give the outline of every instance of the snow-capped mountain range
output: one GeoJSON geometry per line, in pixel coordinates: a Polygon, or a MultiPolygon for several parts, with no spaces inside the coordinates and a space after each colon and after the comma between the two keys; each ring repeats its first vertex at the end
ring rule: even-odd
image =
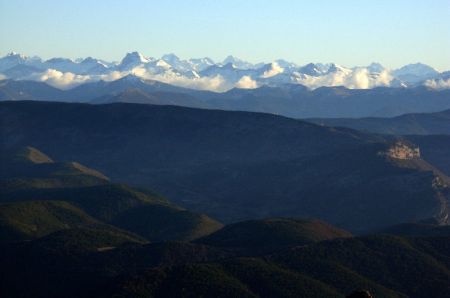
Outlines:
{"type": "Polygon", "coordinates": [[[407,65],[393,70],[384,67],[378,63],[373,63],[368,66],[351,68],[332,63],[327,64],[315,63],[300,65],[280,59],[269,63],[260,63],[254,64],[229,55],[221,62],[215,62],[209,58],[205,58],[182,60],[174,54],[164,55],[160,58],[147,57],[137,52],[128,53],[120,62],[115,63],[89,57],[84,59],[53,58],[45,61],[38,57],[29,57],[13,52],[0,59],[0,79],[25,80],[42,81],[61,89],[68,89],[87,82],[100,81],[113,81],[131,74],[140,77],[189,88],[216,91],[222,92],[234,88],[256,88],[262,86],[277,86],[285,84],[300,84],[312,89],[327,86],[342,86],[352,89],[368,89],[381,86],[390,87],[412,87],[423,85],[437,89],[450,89],[450,76],[448,71],[440,73],[430,66],[420,63],[407,65]]]}

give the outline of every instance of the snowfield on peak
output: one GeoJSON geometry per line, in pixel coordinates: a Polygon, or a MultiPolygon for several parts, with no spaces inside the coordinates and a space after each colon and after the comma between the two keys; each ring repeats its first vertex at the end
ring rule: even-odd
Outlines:
{"type": "Polygon", "coordinates": [[[406,65],[398,69],[393,70],[386,68],[378,63],[373,63],[367,66],[349,68],[333,63],[326,64],[316,63],[300,65],[281,59],[276,60],[270,63],[251,63],[230,55],[221,62],[217,63],[209,58],[193,58],[184,60],[172,53],[164,55],[160,58],[149,57],[137,52],[127,53],[119,63],[114,63],[90,57],[73,60],[65,58],[53,58],[45,61],[38,57],[29,57],[13,52],[0,58],[0,79],[31,80],[45,82],[52,86],[62,89],[69,89],[87,82],[104,81],[113,81],[131,74],[149,80],[154,80],[187,88],[222,92],[235,88],[256,88],[264,85],[273,86],[279,86],[285,84],[300,84],[312,89],[323,87],[330,87],[341,86],[351,89],[368,89],[378,87],[414,87],[422,85],[435,89],[450,89],[450,80],[446,72],[441,73],[430,66],[419,63],[406,65]]]}

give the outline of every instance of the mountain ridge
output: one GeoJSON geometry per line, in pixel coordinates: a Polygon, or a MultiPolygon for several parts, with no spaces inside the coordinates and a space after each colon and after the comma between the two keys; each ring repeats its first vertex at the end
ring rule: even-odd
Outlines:
{"type": "Polygon", "coordinates": [[[0,232],[3,236],[1,240],[41,237],[56,231],[72,228],[87,228],[104,231],[134,234],[130,239],[137,239],[153,241],[168,240],[191,240],[203,236],[220,228],[221,224],[205,215],[188,211],[147,190],[133,188],[123,184],[111,183],[108,178],[99,172],[75,162],[55,162],[46,155],[34,148],[28,146],[23,149],[11,150],[6,154],[1,150],[0,201],[0,232]],[[35,156],[46,157],[37,160],[35,156]],[[23,152],[32,154],[23,156],[23,152]]]}
{"type": "Polygon", "coordinates": [[[188,209],[208,214],[225,222],[268,217],[316,217],[351,231],[358,232],[412,220],[425,220],[433,217],[442,222],[448,212],[445,202],[448,194],[445,184],[436,184],[436,177],[443,174],[416,156],[403,158],[400,151],[414,148],[406,142],[397,145],[395,137],[385,137],[347,129],[331,128],[274,115],[245,112],[233,112],[166,106],[116,103],[105,105],[33,102],[1,102],[0,108],[3,124],[8,129],[1,132],[2,146],[12,147],[30,144],[61,160],[74,159],[97,168],[112,180],[150,188],[170,198],[176,203],[188,209]],[[398,156],[392,155],[391,151],[400,152],[398,156]],[[86,119],[82,123],[75,119],[86,119]]]}
{"type": "Polygon", "coordinates": [[[230,55],[222,62],[216,63],[209,58],[190,59],[182,60],[174,54],[167,54],[159,58],[147,57],[137,52],[126,53],[124,58],[118,63],[111,63],[90,57],[83,59],[52,58],[45,61],[37,57],[30,58],[16,53],[12,53],[0,58],[0,73],[9,78],[17,80],[42,80],[60,88],[67,89],[87,82],[105,80],[112,80],[132,73],[144,78],[157,80],[194,89],[225,91],[234,87],[253,88],[264,85],[281,85],[287,83],[301,84],[313,89],[324,86],[338,86],[342,85],[354,89],[369,89],[381,86],[393,87],[397,86],[410,87],[422,85],[430,86],[434,88],[448,88],[448,79],[444,72],[440,73],[430,66],[418,63],[410,64],[395,70],[390,70],[376,63],[363,67],[359,66],[350,68],[341,66],[334,63],[324,64],[320,63],[300,65],[281,59],[272,62],[258,63],[253,64],[230,55]]]}
{"type": "Polygon", "coordinates": [[[446,135],[450,135],[450,109],[445,110],[432,113],[423,113],[405,114],[391,118],[374,117],[368,118],[360,118],[346,119],[344,118],[310,119],[305,120],[322,125],[348,127],[354,129],[366,131],[374,133],[400,135],[437,135],[441,134],[446,135]]]}
{"type": "Polygon", "coordinates": [[[70,90],[61,90],[50,86],[43,82],[6,80],[0,81],[0,101],[34,100],[47,101],[103,103],[118,102],[124,102],[169,105],[175,105],[198,108],[271,113],[282,115],[293,118],[346,118],[375,117],[391,117],[409,113],[437,112],[450,108],[450,90],[436,90],[421,86],[410,88],[391,88],[381,87],[363,90],[350,89],[343,87],[322,87],[312,90],[298,84],[285,84],[278,86],[262,86],[255,89],[234,88],[224,93],[189,89],[175,86],[153,80],[147,80],[133,75],[129,75],[114,81],[87,82],[70,90]]]}

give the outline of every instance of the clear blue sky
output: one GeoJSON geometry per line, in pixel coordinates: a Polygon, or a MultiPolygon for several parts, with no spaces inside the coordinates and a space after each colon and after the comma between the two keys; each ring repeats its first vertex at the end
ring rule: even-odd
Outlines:
{"type": "Polygon", "coordinates": [[[229,0],[225,1],[199,0],[160,1],[130,0],[0,0],[0,56],[14,50],[29,55],[38,55],[44,58],[59,56],[74,58],[92,56],[109,60],[120,60],[126,52],[137,50],[145,55],[158,57],[165,53],[173,52],[182,58],[209,56],[218,61],[230,54],[255,62],[283,58],[302,64],[310,62],[334,62],[348,66],[365,65],[373,61],[377,61],[389,67],[396,67],[407,63],[422,62],[443,70],[450,69],[450,0],[370,0],[273,1],[229,0]]]}

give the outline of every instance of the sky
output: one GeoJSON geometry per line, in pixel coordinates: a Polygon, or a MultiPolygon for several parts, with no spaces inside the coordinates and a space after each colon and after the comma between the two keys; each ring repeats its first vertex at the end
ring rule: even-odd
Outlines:
{"type": "Polygon", "coordinates": [[[300,64],[315,62],[332,62],[347,66],[364,66],[376,61],[392,69],[406,64],[420,62],[430,65],[441,71],[450,69],[450,0],[383,0],[373,1],[339,0],[292,1],[284,0],[273,1],[231,0],[224,1],[182,0],[161,1],[141,0],[58,0],[0,0],[0,56],[13,51],[31,56],[37,55],[45,59],[56,57],[78,58],[91,56],[111,61],[119,61],[127,52],[138,51],[146,56],[159,57],[166,53],[175,53],[181,58],[210,57],[219,62],[230,54],[252,62],[268,62],[281,58],[300,64]]]}

